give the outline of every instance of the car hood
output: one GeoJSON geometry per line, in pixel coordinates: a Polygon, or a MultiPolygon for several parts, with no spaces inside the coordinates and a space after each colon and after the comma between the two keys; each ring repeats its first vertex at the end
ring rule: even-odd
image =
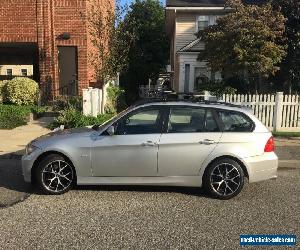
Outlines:
{"type": "Polygon", "coordinates": [[[94,131],[92,128],[86,127],[82,127],[84,128],[80,128],[68,129],[60,130],[43,135],[33,140],[31,143],[35,144],[39,144],[46,141],[63,139],[67,137],[74,136],[82,135],[87,133],[89,134],[94,131]]]}

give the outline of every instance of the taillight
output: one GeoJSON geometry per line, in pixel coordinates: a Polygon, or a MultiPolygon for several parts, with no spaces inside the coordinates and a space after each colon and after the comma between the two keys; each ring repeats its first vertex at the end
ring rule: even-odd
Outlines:
{"type": "Polygon", "coordinates": [[[264,151],[265,152],[273,152],[275,149],[274,138],[272,137],[270,137],[265,146],[264,151]]]}

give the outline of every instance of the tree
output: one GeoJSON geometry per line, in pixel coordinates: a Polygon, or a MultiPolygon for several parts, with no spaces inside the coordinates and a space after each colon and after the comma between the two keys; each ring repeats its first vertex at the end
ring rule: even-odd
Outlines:
{"type": "Polygon", "coordinates": [[[285,28],[285,32],[284,34],[286,38],[285,43],[287,47],[287,53],[283,60],[281,64],[281,69],[279,75],[284,82],[288,85],[289,93],[295,85],[300,83],[300,0],[273,0],[272,4],[275,10],[279,10],[284,15],[286,19],[285,28]]]}
{"type": "Polygon", "coordinates": [[[207,63],[213,72],[219,71],[230,72],[237,75],[243,73],[246,81],[249,82],[249,76],[254,75],[260,75],[267,76],[274,73],[279,69],[277,65],[285,55],[285,46],[279,43],[283,38],[285,17],[278,11],[273,9],[271,5],[267,4],[262,6],[252,5],[245,5],[239,0],[227,0],[225,6],[230,10],[228,14],[217,19],[216,25],[211,26],[197,34],[205,44],[205,50],[199,54],[199,60],[207,61],[207,63]]]}
{"type": "Polygon", "coordinates": [[[120,39],[124,41],[128,40],[128,35],[130,38],[134,37],[133,41],[128,44],[127,65],[121,73],[121,79],[120,83],[125,90],[127,102],[130,103],[136,100],[138,95],[138,86],[148,84],[148,79],[156,80],[162,68],[167,64],[169,56],[169,42],[165,30],[165,19],[164,9],[161,3],[157,0],[138,0],[131,4],[127,13],[119,26],[122,31],[120,39]]]}
{"type": "Polygon", "coordinates": [[[88,59],[92,66],[94,67],[95,77],[98,81],[103,82],[107,81],[113,78],[127,66],[128,53],[131,42],[134,40],[133,34],[128,33],[124,34],[122,28],[122,24],[121,24],[123,12],[126,11],[126,6],[123,6],[117,1],[114,6],[113,3],[109,1],[107,6],[103,7],[101,0],[89,0],[89,5],[88,18],[87,16],[89,30],[90,40],[94,48],[90,54],[88,59]]]}

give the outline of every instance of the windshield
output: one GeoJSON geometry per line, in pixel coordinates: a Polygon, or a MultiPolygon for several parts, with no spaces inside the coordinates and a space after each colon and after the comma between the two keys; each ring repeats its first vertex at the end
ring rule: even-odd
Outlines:
{"type": "Polygon", "coordinates": [[[108,120],[101,124],[95,124],[92,128],[92,129],[97,130],[98,130],[103,127],[110,123],[112,123],[117,120],[130,110],[132,109],[132,107],[128,107],[128,108],[122,111],[114,116],[108,120]]]}

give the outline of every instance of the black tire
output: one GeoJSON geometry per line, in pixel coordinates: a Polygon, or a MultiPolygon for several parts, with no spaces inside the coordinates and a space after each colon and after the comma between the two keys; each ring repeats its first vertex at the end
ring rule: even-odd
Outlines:
{"type": "Polygon", "coordinates": [[[242,168],[239,163],[231,159],[227,158],[222,158],[215,161],[208,166],[204,174],[203,181],[203,186],[207,193],[211,196],[215,198],[224,200],[232,198],[238,195],[241,191],[244,185],[244,172],[242,168]]]}
{"type": "Polygon", "coordinates": [[[37,186],[39,190],[46,194],[53,194],[57,195],[65,193],[71,189],[75,183],[76,177],[74,169],[70,161],[60,155],[55,154],[51,154],[46,156],[39,164],[35,171],[35,178],[37,186]]]}

